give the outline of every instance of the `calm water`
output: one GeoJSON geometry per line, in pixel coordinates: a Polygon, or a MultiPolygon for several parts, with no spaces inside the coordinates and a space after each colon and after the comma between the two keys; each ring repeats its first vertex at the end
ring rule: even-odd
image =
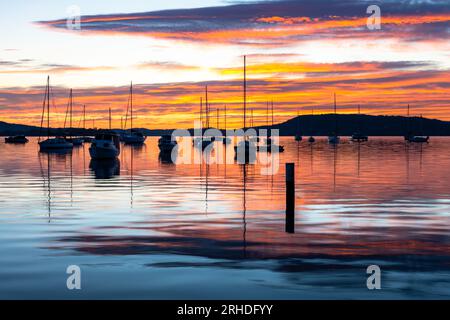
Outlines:
{"type": "Polygon", "coordinates": [[[0,298],[94,298],[207,299],[234,298],[259,299],[362,298],[377,299],[450,298],[450,138],[435,138],[427,145],[405,145],[401,138],[376,138],[360,145],[345,141],[335,149],[323,139],[311,146],[305,141],[298,144],[291,138],[281,138],[287,150],[280,157],[281,169],[273,176],[260,175],[259,165],[176,165],[159,158],[156,138],[149,138],[143,148],[123,147],[119,162],[100,166],[90,161],[87,144],[67,155],[39,154],[35,138],[25,146],[0,144],[0,298]],[[285,233],[284,162],[296,162],[296,234],[285,233]],[[382,290],[370,291],[366,288],[366,267],[375,263],[382,268],[382,290]],[[82,290],[66,289],[66,268],[74,263],[82,269],[82,290]]]}

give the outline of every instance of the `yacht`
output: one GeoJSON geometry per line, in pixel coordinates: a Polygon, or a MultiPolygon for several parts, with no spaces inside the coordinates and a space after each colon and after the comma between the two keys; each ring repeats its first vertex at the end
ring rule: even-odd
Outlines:
{"type": "MultiPolygon", "coordinates": [[[[357,130],[351,137],[351,141],[356,142],[364,142],[368,141],[368,136],[363,134],[360,130],[357,130]]],[[[361,128],[361,118],[360,105],[358,105],[358,127],[361,128]]]]}
{"type": "MultiPolygon", "coordinates": [[[[145,142],[146,138],[140,131],[133,129],[133,86],[131,82],[130,89],[129,99],[130,105],[130,116],[131,126],[129,131],[125,133],[122,137],[122,141],[126,144],[142,144],[145,142]]],[[[128,114],[128,108],[127,110],[127,116],[128,114]]]]}
{"type": "Polygon", "coordinates": [[[42,151],[49,150],[58,150],[62,149],[64,150],[68,150],[73,148],[73,144],[69,142],[63,137],[57,137],[53,138],[49,138],[45,140],[41,141],[38,142],[39,146],[42,151]]]}
{"type": "Polygon", "coordinates": [[[38,142],[41,151],[56,150],[63,150],[61,151],[69,150],[73,148],[73,144],[65,140],[65,138],[61,137],[50,138],[50,90],[49,77],[48,75],[46,89],[44,97],[44,110],[43,110],[41,123],[45,122],[44,121],[45,113],[45,109],[47,109],[47,139],[42,141],[40,136],[38,142]]]}
{"type": "MultiPolygon", "coordinates": [[[[256,158],[256,152],[257,146],[251,141],[249,141],[247,136],[244,136],[244,140],[240,141],[237,146],[234,146],[235,155],[235,159],[241,160],[240,158],[241,152],[244,152],[245,159],[244,160],[245,163],[253,163],[256,158]]],[[[245,132],[246,126],[246,122],[247,100],[247,94],[246,71],[246,56],[244,56],[244,82],[243,86],[244,96],[244,100],[243,107],[244,105],[243,116],[243,128],[245,132]]]]}
{"type": "Polygon", "coordinates": [[[336,135],[332,135],[328,137],[328,142],[331,144],[339,144],[340,142],[340,137],[336,135]]]}
{"type": "Polygon", "coordinates": [[[122,137],[122,141],[126,144],[142,144],[145,142],[146,138],[142,133],[142,132],[135,130],[130,130],[129,132],[125,133],[122,137]]]}
{"type": "Polygon", "coordinates": [[[118,157],[120,153],[120,143],[119,136],[116,134],[108,132],[104,132],[106,133],[101,133],[96,135],[90,146],[89,151],[90,155],[92,159],[114,159],[118,157]]]}
{"type": "Polygon", "coordinates": [[[368,136],[365,135],[360,132],[355,132],[351,137],[351,141],[358,142],[364,142],[368,141],[368,136]]]}
{"type": "Polygon", "coordinates": [[[405,140],[409,142],[424,143],[428,143],[430,138],[429,136],[420,136],[408,135],[410,136],[405,136],[405,140]]]}
{"type": "Polygon", "coordinates": [[[328,137],[328,142],[331,144],[339,144],[340,142],[340,138],[337,134],[337,111],[336,98],[336,94],[334,94],[334,113],[335,127],[335,131],[329,136],[328,137]]]}
{"type": "MultiPolygon", "coordinates": [[[[410,107],[408,103],[407,117],[408,119],[408,131],[407,133],[404,137],[405,141],[409,142],[420,143],[428,143],[430,138],[429,136],[419,135],[413,135],[411,130],[410,119],[410,107]]],[[[423,118],[421,114],[420,118],[420,122],[422,134],[423,134],[423,118]]]]}
{"type": "Polygon", "coordinates": [[[158,146],[161,152],[170,152],[174,149],[173,148],[177,146],[177,142],[173,137],[172,139],[172,135],[162,135],[160,139],[158,141],[158,146]]]}
{"type": "Polygon", "coordinates": [[[6,137],[5,139],[5,143],[23,144],[28,142],[29,140],[23,135],[16,135],[18,136],[14,136],[6,137]]]}

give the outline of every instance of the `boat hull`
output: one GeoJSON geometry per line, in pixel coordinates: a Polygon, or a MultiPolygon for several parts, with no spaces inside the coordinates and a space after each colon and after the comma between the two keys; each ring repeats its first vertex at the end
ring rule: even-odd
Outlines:
{"type": "Polygon", "coordinates": [[[429,141],[429,136],[425,137],[426,136],[413,136],[409,137],[405,137],[405,140],[409,142],[420,143],[428,143],[429,141]]]}
{"type": "Polygon", "coordinates": [[[368,137],[366,136],[352,136],[351,139],[351,141],[356,142],[366,142],[368,141],[368,137]]]}
{"type": "Polygon", "coordinates": [[[89,152],[92,159],[114,159],[118,157],[120,152],[114,147],[109,148],[105,148],[94,146],[89,147],[89,152]]]}
{"type": "Polygon", "coordinates": [[[5,143],[18,144],[24,144],[30,141],[25,137],[8,137],[6,138],[5,139],[5,143]]]}
{"type": "Polygon", "coordinates": [[[55,138],[53,139],[49,139],[39,142],[40,149],[43,151],[50,150],[68,150],[73,148],[73,144],[69,142],[68,143],[65,139],[59,138],[55,138]]]}
{"type": "Polygon", "coordinates": [[[126,135],[124,136],[123,137],[123,142],[126,144],[142,144],[145,142],[146,138],[147,137],[142,136],[138,136],[130,135],[132,136],[126,135]]]}
{"type": "Polygon", "coordinates": [[[69,139],[65,139],[69,142],[73,144],[73,146],[80,146],[82,145],[84,141],[83,138],[71,138],[69,139]]]}

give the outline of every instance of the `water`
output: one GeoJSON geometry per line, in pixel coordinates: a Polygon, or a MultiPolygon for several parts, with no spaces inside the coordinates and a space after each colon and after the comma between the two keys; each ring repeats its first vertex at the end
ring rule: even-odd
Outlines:
{"type": "Polygon", "coordinates": [[[91,164],[87,145],[65,155],[39,153],[35,138],[25,146],[0,144],[0,298],[79,299],[103,298],[142,299],[301,299],[322,298],[383,299],[450,298],[450,138],[435,138],[428,144],[407,144],[400,138],[374,138],[360,145],[345,141],[335,149],[322,138],[310,146],[305,140],[298,145],[292,137],[280,138],[287,151],[280,155],[280,170],[274,175],[261,175],[260,165],[176,165],[158,158],[157,138],[149,138],[143,148],[123,147],[119,163],[111,163],[105,167],[91,164]],[[296,234],[285,233],[284,162],[296,162],[296,234]],[[66,268],[70,265],[81,266],[82,290],[68,290],[66,268]],[[366,268],[372,264],[380,265],[382,290],[368,290],[366,268]]]}

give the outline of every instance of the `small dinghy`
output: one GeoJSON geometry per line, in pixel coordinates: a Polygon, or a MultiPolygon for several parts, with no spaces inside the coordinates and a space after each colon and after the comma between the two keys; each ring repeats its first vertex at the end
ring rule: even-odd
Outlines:
{"type": "Polygon", "coordinates": [[[361,134],[363,133],[357,132],[355,133],[351,136],[351,141],[356,142],[364,142],[368,141],[368,136],[361,134]]]}
{"type": "Polygon", "coordinates": [[[405,136],[405,140],[409,142],[420,143],[428,143],[430,138],[429,136],[405,136]]]}

